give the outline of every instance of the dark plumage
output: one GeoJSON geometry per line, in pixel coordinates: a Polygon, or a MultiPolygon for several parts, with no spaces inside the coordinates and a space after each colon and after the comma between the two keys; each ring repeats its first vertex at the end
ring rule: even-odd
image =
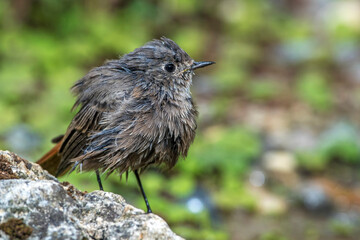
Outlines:
{"type": "Polygon", "coordinates": [[[121,174],[130,171],[141,171],[151,164],[164,164],[169,168],[173,167],[180,156],[185,157],[195,136],[197,112],[191,96],[190,89],[194,69],[212,64],[214,62],[196,62],[172,40],[164,38],[150,42],[119,59],[107,61],[104,65],[93,69],[73,86],[72,91],[77,99],[72,109],[79,109],[63,137],[56,139],[58,143],[51,152],[38,161],[42,165],[50,159],[55,164],[55,159],[60,162],[56,169],[56,175],[61,175],[71,169],[75,163],[84,171],[97,170],[110,174],[116,170],[121,174]]]}

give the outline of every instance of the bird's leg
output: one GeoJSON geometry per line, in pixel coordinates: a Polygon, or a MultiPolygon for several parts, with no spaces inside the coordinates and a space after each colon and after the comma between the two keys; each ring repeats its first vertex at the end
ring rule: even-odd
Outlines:
{"type": "Polygon", "coordinates": [[[139,175],[137,170],[134,170],[135,175],[139,186],[145,202],[147,209],[147,213],[152,213],[152,211],[150,207],[150,205],[147,198],[143,188],[142,185],[139,175]]]}
{"type": "Polygon", "coordinates": [[[100,190],[103,191],[104,191],[103,188],[100,175],[98,168],[96,171],[97,181],[99,185],[100,190]]]}

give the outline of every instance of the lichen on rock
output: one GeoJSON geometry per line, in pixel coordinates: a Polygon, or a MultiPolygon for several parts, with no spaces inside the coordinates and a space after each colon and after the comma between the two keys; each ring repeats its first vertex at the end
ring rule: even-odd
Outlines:
{"type": "Polygon", "coordinates": [[[33,230],[33,229],[25,224],[22,219],[11,218],[7,220],[7,221],[0,224],[0,230],[4,232],[5,234],[9,236],[10,239],[21,239],[19,240],[27,239],[31,234],[33,230]]]}

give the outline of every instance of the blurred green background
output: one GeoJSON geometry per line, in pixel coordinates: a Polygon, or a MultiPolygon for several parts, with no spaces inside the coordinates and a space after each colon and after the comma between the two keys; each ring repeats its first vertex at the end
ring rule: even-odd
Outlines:
{"type": "MultiPolygon", "coordinates": [[[[198,134],[186,160],[180,161],[174,169],[168,172],[152,168],[142,175],[142,180],[154,212],[164,218],[176,233],[188,239],[259,239],[263,240],[308,239],[357,239],[360,234],[360,152],[359,142],[360,76],[360,2],[356,0],[311,0],[307,1],[289,0],[136,0],[86,1],[60,0],[2,0],[0,4],[0,148],[10,150],[34,161],[52,147],[50,140],[57,135],[64,133],[74,114],[70,112],[74,100],[69,91],[70,87],[93,67],[101,65],[106,59],[114,59],[155,38],[165,36],[174,40],[196,60],[217,61],[216,65],[199,71],[194,79],[193,94],[200,111],[198,134]]],[[[121,194],[130,203],[142,209],[146,209],[132,173],[127,182],[114,175],[104,181],[105,190],[121,194]]],[[[94,173],[81,173],[63,177],[62,181],[69,181],[83,191],[92,191],[98,188],[94,173]]]]}

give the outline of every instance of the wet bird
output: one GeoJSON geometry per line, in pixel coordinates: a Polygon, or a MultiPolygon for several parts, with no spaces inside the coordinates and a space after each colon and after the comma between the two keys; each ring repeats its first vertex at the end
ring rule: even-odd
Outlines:
{"type": "Polygon", "coordinates": [[[147,213],[152,212],[140,180],[139,174],[150,165],[164,165],[171,169],[180,157],[186,157],[189,148],[195,137],[197,111],[192,99],[190,88],[195,70],[213,64],[212,61],[196,62],[172,40],[163,37],[159,40],[154,40],[115,60],[109,60],[103,65],[93,69],[81,79],[77,81],[71,89],[77,99],[72,110],[78,109],[65,134],[58,137],[52,141],[57,144],[37,162],[45,169],[56,176],[60,176],[77,168],[83,171],[95,171],[100,189],[103,190],[100,174],[105,172],[109,175],[115,171],[121,175],[130,171],[134,172],[147,207],[147,213]]]}

